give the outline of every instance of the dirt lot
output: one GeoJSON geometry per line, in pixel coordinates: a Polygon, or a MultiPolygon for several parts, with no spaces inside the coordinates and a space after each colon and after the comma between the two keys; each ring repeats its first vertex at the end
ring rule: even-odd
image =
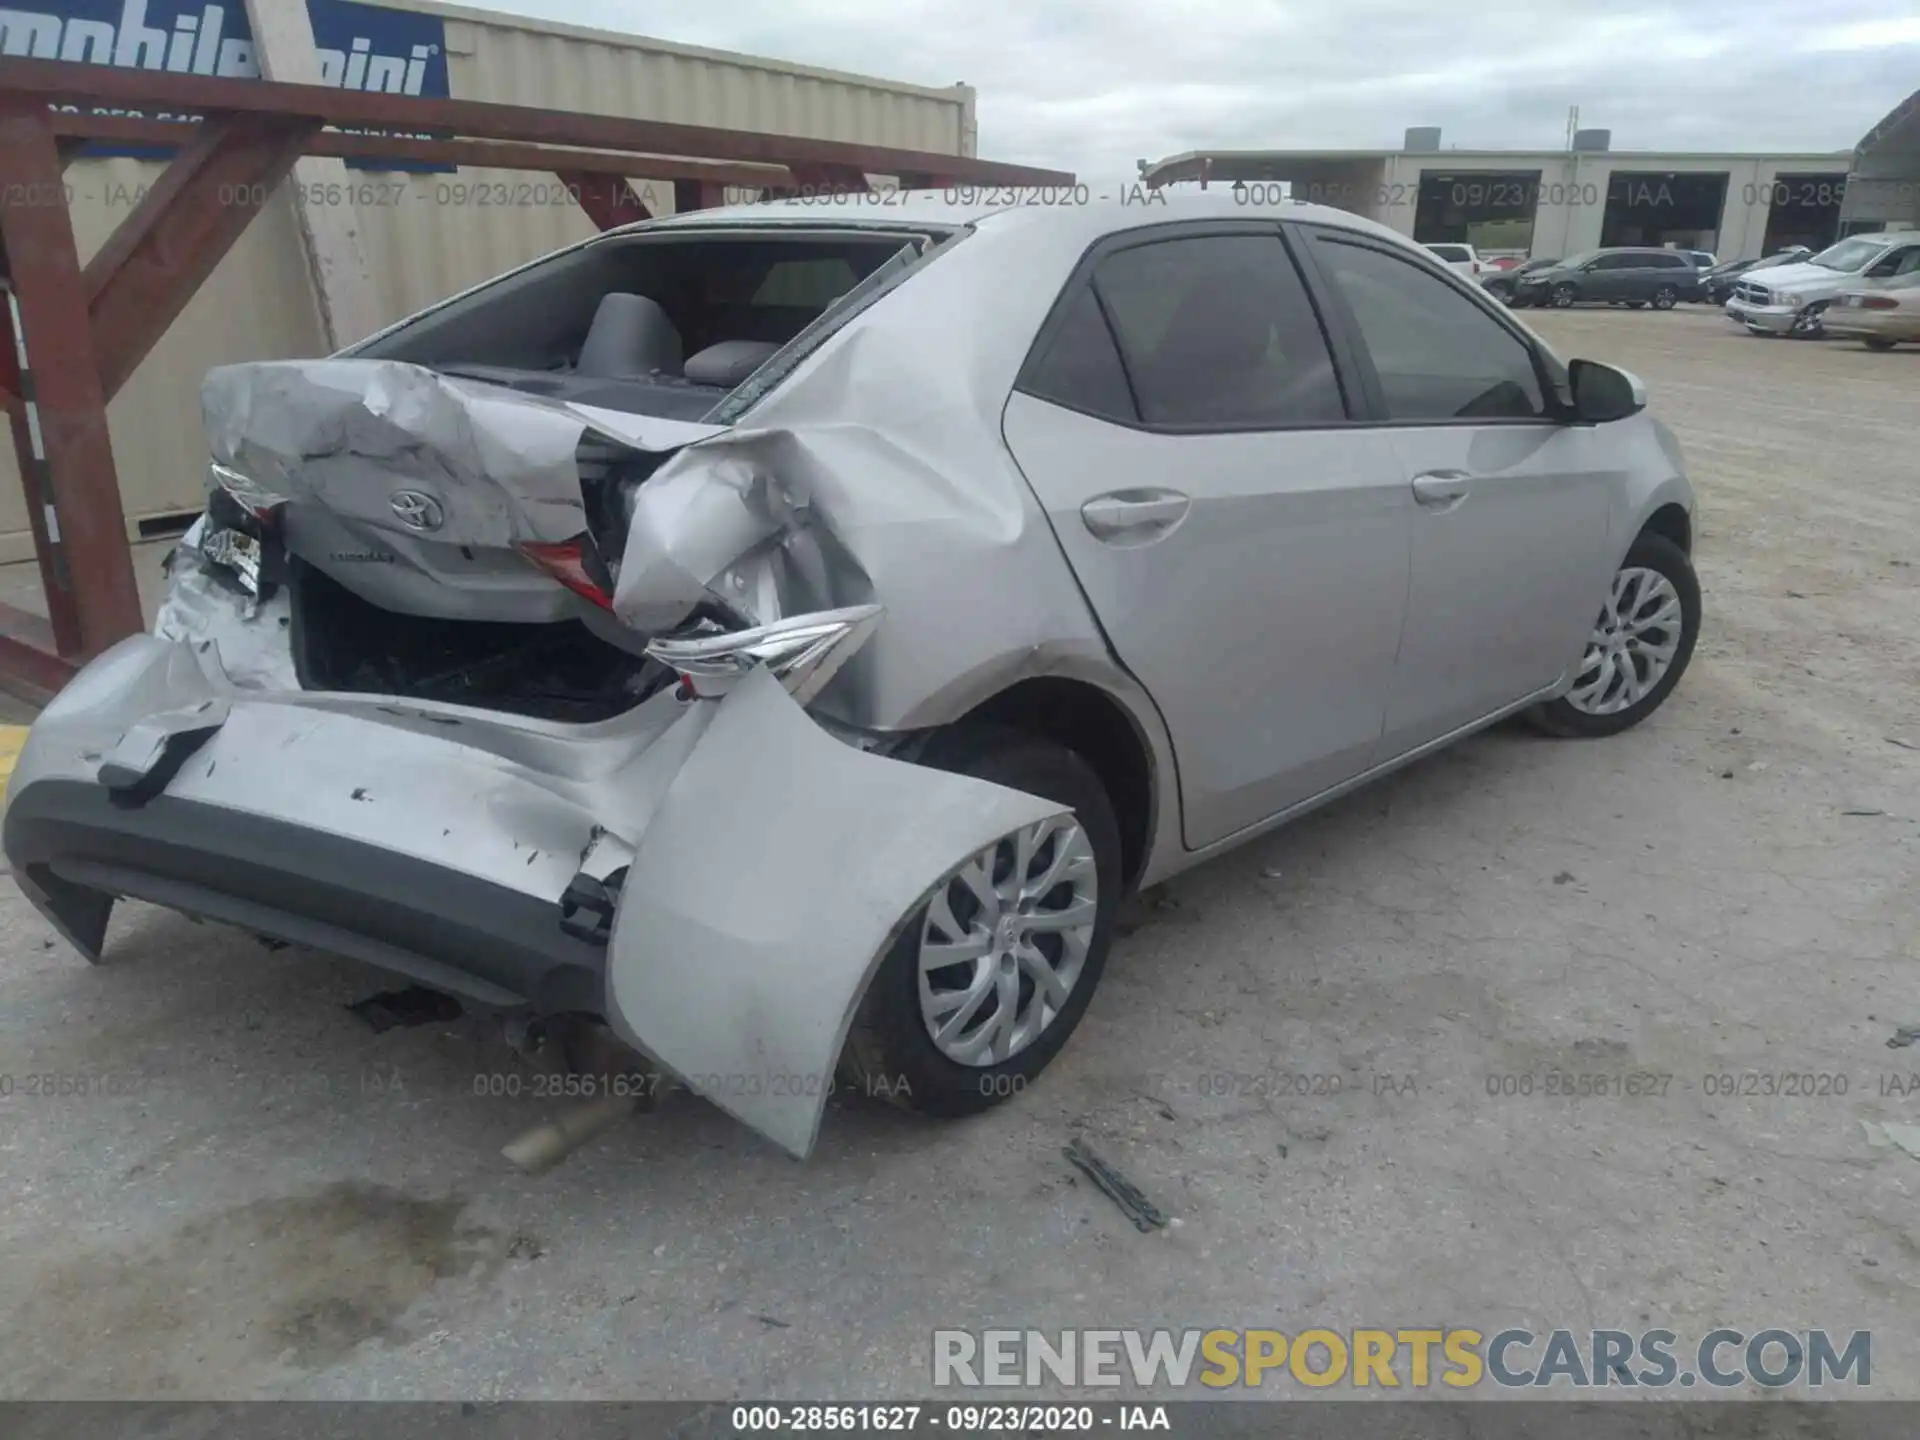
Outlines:
{"type": "Polygon", "coordinates": [[[15,1396],[871,1397],[929,1392],[929,1331],[950,1325],[1611,1326],[1872,1329],[1876,1393],[1920,1397],[1920,1159],[1870,1143],[1862,1121],[1920,1121],[1920,1050],[1886,1046],[1898,1025],[1920,1023],[1920,712],[1920,353],[1748,339],[1712,312],[1550,312],[1538,322],[1556,346],[1634,369],[1687,446],[1701,500],[1707,628],[1687,682],[1647,727],[1607,743],[1555,743],[1503,728],[1178,881],[1143,904],[1080,1034],[1050,1074],[1018,1103],[977,1121],[936,1129],[862,1100],[835,1101],[814,1161],[800,1167],[692,1099],[614,1132],[540,1180],[515,1175],[498,1147],[547,1111],[539,1099],[476,1096],[490,1074],[525,1073],[500,1042],[465,1024],[374,1034],[341,1005],[382,983],[347,961],[283,953],[155,911],[123,906],[104,968],[78,962],[8,884],[0,893],[0,1163],[0,1386],[15,1396]],[[1182,1224],[1143,1236],[1064,1164],[1061,1144],[1083,1133],[1182,1224]],[[1656,1095],[1571,1099],[1543,1094],[1547,1074],[1669,1076],[1656,1095]],[[94,1075],[110,1093],[28,1099],[31,1075],[94,1075]]]}

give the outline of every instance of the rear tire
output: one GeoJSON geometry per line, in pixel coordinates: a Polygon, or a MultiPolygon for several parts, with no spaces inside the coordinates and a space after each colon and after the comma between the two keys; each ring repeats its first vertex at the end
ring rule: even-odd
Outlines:
{"type": "MultiPolygon", "coordinates": [[[[1635,726],[1660,707],[1685,673],[1695,647],[1702,614],[1701,597],[1697,577],[1687,554],[1664,536],[1643,531],[1622,561],[1614,585],[1628,571],[1651,572],[1662,579],[1677,598],[1679,617],[1672,656],[1655,682],[1630,704],[1601,713],[1591,701],[1584,708],[1567,695],[1527,711],[1529,721],[1545,734],[1562,738],[1593,738],[1617,734],[1635,726]]],[[[1581,694],[1581,679],[1594,672],[1595,646],[1603,646],[1602,633],[1608,628],[1611,600],[1603,609],[1570,695],[1581,694]]],[[[1645,588],[1638,584],[1629,609],[1639,609],[1645,588]]],[[[1645,662],[1629,654],[1621,663],[1637,666],[1645,662]]]]}
{"type": "MultiPolygon", "coordinates": [[[[1085,956],[1060,1008],[1025,1045],[994,1065],[965,1063],[946,1054],[931,1035],[921,993],[921,949],[928,907],[923,906],[908,920],[882,960],[854,1018],[841,1060],[841,1076],[855,1088],[904,1108],[940,1118],[979,1113],[1021,1093],[1063,1047],[1082,1018],[1102,974],[1111,943],[1122,884],[1122,856],[1118,826],[1109,797],[1096,772],[1078,753],[1058,744],[1002,727],[963,727],[936,738],[920,761],[930,767],[980,778],[1069,806],[1092,849],[1096,881],[1094,921],[1085,956]]],[[[1029,991],[1021,989],[1021,1005],[1032,1003],[1029,991]]]]}
{"type": "Polygon", "coordinates": [[[1664,311],[1672,309],[1677,299],[1677,292],[1672,286],[1662,285],[1656,289],[1651,298],[1651,304],[1654,309],[1664,311]]]}

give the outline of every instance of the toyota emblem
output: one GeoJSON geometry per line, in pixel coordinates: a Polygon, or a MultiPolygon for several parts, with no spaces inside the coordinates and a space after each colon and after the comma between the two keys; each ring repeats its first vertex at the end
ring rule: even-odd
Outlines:
{"type": "Polygon", "coordinates": [[[431,496],[418,490],[404,489],[395,492],[390,498],[390,507],[398,519],[408,528],[417,532],[430,532],[440,528],[444,520],[444,512],[439,502],[431,496]]]}

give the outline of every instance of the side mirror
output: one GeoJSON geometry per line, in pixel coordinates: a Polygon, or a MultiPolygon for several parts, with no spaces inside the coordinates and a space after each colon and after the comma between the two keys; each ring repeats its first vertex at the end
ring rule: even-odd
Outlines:
{"type": "Polygon", "coordinates": [[[1569,385],[1576,419],[1584,423],[1604,423],[1629,417],[1643,410],[1648,402],[1645,388],[1637,378],[1624,370],[1596,361],[1575,358],[1568,366],[1569,385]]]}

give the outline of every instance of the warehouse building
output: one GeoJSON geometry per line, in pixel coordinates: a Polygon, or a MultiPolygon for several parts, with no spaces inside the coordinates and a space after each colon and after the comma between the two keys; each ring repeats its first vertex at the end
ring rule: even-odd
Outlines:
{"type": "Polygon", "coordinates": [[[1825,246],[1841,233],[1851,154],[1847,152],[1761,155],[1615,152],[1607,130],[1577,131],[1569,151],[1539,152],[1443,149],[1439,128],[1411,128],[1398,151],[1194,151],[1141,167],[1148,185],[1195,181],[1263,188],[1367,215],[1421,242],[1469,243],[1486,252],[1560,257],[1600,246],[1644,245],[1707,249],[1728,258],[1768,253],[1788,245],[1825,246]]]}
{"type": "MultiPolygon", "coordinates": [[[[932,88],[419,0],[307,0],[320,81],[347,88],[532,106],[962,156],[975,154],[975,94],[969,85],[932,88]]],[[[321,354],[332,348],[290,185],[261,212],[109,407],[109,423],[131,537],[168,533],[202,504],[207,458],[197,390],[208,368],[233,361],[321,354]]],[[[347,217],[365,259],[373,325],[384,324],[563,245],[592,236],[597,228],[558,177],[524,171],[349,161],[339,184],[307,189],[308,203],[347,217]]],[[[247,79],[261,74],[246,0],[14,0],[0,8],[0,54],[247,79]]],[[[163,172],[165,153],[94,144],[66,168],[69,207],[84,264],[163,172]]],[[[29,559],[35,554],[14,455],[0,445],[0,562],[29,559]]],[[[639,200],[655,215],[674,212],[674,185],[634,181],[639,200]]]]}
{"type": "Polygon", "coordinates": [[[1843,208],[1843,223],[1850,229],[1920,229],[1920,90],[1887,115],[1864,137],[1856,151],[1843,208]]]}

